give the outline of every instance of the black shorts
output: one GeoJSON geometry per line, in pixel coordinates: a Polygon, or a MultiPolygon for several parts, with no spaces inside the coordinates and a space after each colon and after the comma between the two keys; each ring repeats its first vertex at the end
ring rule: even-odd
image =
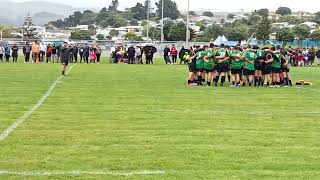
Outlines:
{"type": "Polygon", "coordinates": [[[242,69],[231,69],[231,74],[236,75],[234,74],[238,74],[241,75],[242,73],[242,69]]]}
{"type": "Polygon", "coordinates": [[[253,70],[243,69],[243,75],[247,76],[251,75],[255,75],[255,70],[253,70]]]}
{"type": "Polygon", "coordinates": [[[223,73],[228,72],[229,68],[229,65],[227,64],[217,64],[216,68],[219,73],[223,73]]]}
{"type": "Polygon", "coordinates": [[[270,74],[271,74],[272,70],[272,66],[268,64],[265,64],[263,67],[262,73],[263,75],[270,74]]]}
{"type": "Polygon", "coordinates": [[[263,69],[263,64],[261,63],[257,63],[253,64],[255,65],[255,70],[258,71],[262,71],[263,69]]]}
{"type": "Polygon", "coordinates": [[[190,72],[196,72],[196,66],[195,62],[191,62],[193,63],[188,63],[189,71],[190,72]]]}
{"type": "Polygon", "coordinates": [[[199,68],[201,69],[197,68],[196,67],[196,72],[205,72],[205,69],[203,68],[199,68]]]}
{"type": "Polygon", "coordinates": [[[274,68],[273,66],[272,71],[272,73],[281,73],[281,71],[282,73],[281,68],[274,68]]]}
{"type": "Polygon", "coordinates": [[[205,72],[208,73],[212,73],[213,71],[213,69],[205,69],[205,72]]]}
{"type": "Polygon", "coordinates": [[[67,59],[67,61],[63,60],[65,61],[61,61],[61,64],[67,66],[68,66],[69,62],[67,59]]]}

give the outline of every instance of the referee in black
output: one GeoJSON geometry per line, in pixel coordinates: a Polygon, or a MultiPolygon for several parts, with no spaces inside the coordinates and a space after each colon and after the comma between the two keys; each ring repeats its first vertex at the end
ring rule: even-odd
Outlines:
{"type": "Polygon", "coordinates": [[[61,57],[62,69],[62,75],[65,76],[66,76],[66,71],[69,63],[70,57],[70,48],[67,42],[66,43],[65,41],[63,46],[61,46],[61,55],[60,59],[61,57]]]}

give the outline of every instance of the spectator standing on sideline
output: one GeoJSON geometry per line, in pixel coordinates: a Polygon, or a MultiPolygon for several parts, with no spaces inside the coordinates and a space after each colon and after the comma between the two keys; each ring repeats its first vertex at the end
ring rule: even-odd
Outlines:
{"type": "Polygon", "coordinates": [[[303,48],[302,54],[304,57],[304,65],[308,65],[308,56],[309,58],[308,50],[305,48],[303,48]]]}
{"type": "Polygon", "coordinates": [[[56,50],[57,48],[57,63],[58,63],[62,60],[60,59],[61,57],[61,45],[57,46],[56,50]]]}
{"type": "Polygon", "coordinates": [[[0,62],[3,62],[3,58],[5,51],[3,46],[2,45],[1,43],[0,45],[0,62]]]}
{"type": "Polygon", "coordinates": [[[320,64],[320,49],[319,47],[316,53],[316,55],[318,62],[318,67],[320,64]]]}
{"type": "Polygon", "coordinates": [[[81,63],[82,63],[83,57],[84,47],[82,43],[79,48],[80,62],[81,63]]]}
{"type": "Polygon", "coordinates": [[[171,51],[169,47],[166,45],[163,51],[164,60],[166,64],[171,64],[170,57],[171,56],[169,56],[171,51]]]}
{"type": "Polygon", "coordinates": [[[49,43],[46,49],[46,63],[51,63],[52,49],[51,45],[49,43]]]}
{"type": "Polygon", "coordinates": [[[17,44],[14,44],[12,48],[12,53],[13,63],[17,63],[18,55],[19,48],[18,48],[17,44]]]}
{"type": "Polygon", "coordinates": [[[97,43],[96,48],[96,60],[97,64],[100,64],[100,62],[102,51],[102,49],[97,43]]]}
{"type": "Polygon", "coordinates": [[[46,55],[46,47],[44,43],[42,42],[40,46],[40,62],[43,63],[44,61],[44,59],[46,55]]]}
{"type": "Polygon", "coordinates": [[[57,49],[55,45],[56,44],[53,44],[52,48],[52,52],[51,61],[53,64],[57,58],[57,49]]]}
{"type": "Polygon", "coordinates": [[[90,48],[88,44],[86,44],[84,48],[83,56],[84,58],[85,63],[88,64],[89,62],[90,48]]]}
{"type": "Polygon", "coordinates": [[[138,46],[136,46],[135,51],[136,62],[139,64],[143,64],[142,57],[142,51],[140,47],[138,46]]]}
{"type": "Polygon", "coordinates": [[[180,65],[181,65],[183,61],[185,65],[186,63],[187,65],[187,60],[184,59],[185,53],[189,51],[183,47],[185,46],[182,46],[181,50],[179,52],[180,65]]]}
{"type": "Polygon", "coordinates": [[[90,63],[96,63],[96,57],[97,59],[96,53],[94,48],[93,47],[90,51],[90,63]]]}
{"type": "Polygon", "coordinates": [[[33,62],[31,63],[37,63],[39,62],[39,58],[40,48],[39,42],[35,41],[32,46],[32,56],[33,62]]]}
{"type": "Polygon", "coordinates": [[[6,62],[9,63],[10,55],[10,49],[8,45],[6,44],[4,48],[5,50],[5,54],[6,62]]]}
{"type": "Polygon", "coordinates": [[[72,63],[74,62],[74,58],[73,51],[74,46],[72,44],[70,45],[69,46],[69,54],[70,58],[69,56],[69,62],[72,63]]]}
{"type": "Polygon", "coordinates": [[[69,47],[67,41],[66,43],[65,41],[63,46],[61,46],[61,60],[60,58],[62,65],[62,75],[65,76],[66,74],[66,70],[68,66],[69,63],[70,53],[69,47]]]}
{"type": "Polygon", "coordinates": [[[25,59],[25,63],[29,63],[30,61],[30,54],[32,50],[32,48],[29,43],[30,42],[26,42],[26,44],[23,48],[23,52],[25,59]]]}
{"type": "Polygon", "coordinates": [[[78,51],[78,46],[75,44],[73,48],[73,58],[75,63],[77,63],[78,59],[78,53],[79,49],[78,51]]]}
{"type": "Polygon", "coordinates": [[[308,64],[309,66],[313,66],[314,65],[314,61],[316,56],[316,52],[314,46],[310,46],[312,47],[308,50],[308,64]]]}
{"type": "Polygon", "coordinates": [[[172,64],[177,64],[177,60],[178,52],[177,47],[176,49],[175,45],[172,45],[171,52],[172,60],[172,64]]]}
{"type": "Polygon", "coordinates": [[[128,51],[128,63],[131,64],[135,64],[135,53],[136,55],[135,48],[133,46],[132,44],[128,49],[127,53],[128,51]]]}

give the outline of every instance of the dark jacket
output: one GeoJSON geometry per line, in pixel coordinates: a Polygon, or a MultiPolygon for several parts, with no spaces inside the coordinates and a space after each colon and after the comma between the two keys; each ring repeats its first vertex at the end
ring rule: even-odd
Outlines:
{"type": "Polygon", "coordinates": [[[128,56],[130,57],[134,57],[135,55],[135,48],[133,47],[129,47],[128,50],[128,56]]]}
{"type": "Polygon", "coordinates": [[[83,56],[85,56],[89,57],[90,49],[90,47],[89,46],[85,46],[83,52],[83,56]]]}
{"type": "Polygon", "coordinates": [[[29,45],[27,45],[23,47],[23,54],[30,54],[31,53],[32,47],[29,45]]]}
{"type": "Polygon", "coordinates": [[[170,48],[166,47],[163,51],[164,54],[162,54],[166,57],[169,56],[170,51],[171,52],[170,48]]]}
{"type": "Polygon", "coordinates": [[[182,61],[183,59],[183,58],[186,52],[188,52],[188,50],[184,48],[182,48],[179,53],[179,57],[182,61]]]}
{"type": "Polygon", "coordinates": [[[68,47],[62,46],[61,47],[61,53],[60,57],[62,62],[67,61],[69,61],[70,55],[70,51],[68,47]]]}

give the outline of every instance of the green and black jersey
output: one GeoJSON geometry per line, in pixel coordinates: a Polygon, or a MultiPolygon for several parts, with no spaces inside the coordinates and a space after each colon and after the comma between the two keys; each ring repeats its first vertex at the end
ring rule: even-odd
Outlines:
{"type": "Polygon", "coordinates": [[[230,53],[229,56],[231,56],[231,68],[234,69],[240,69],[242,68],[244,63],[244,59],[242,58],[238,60],[234,57],[241,56],[242,56],[241,52],[237,50],[234,50],[231,55],[230,53]]]}
{"type": "MultiPolygon", "coordinates": [[[[217,56],[222,57],[227,57],[228,53],[227,54],[227,50],[222,48],[223,49],[221,49],[217,52],[217,56]]],[[[225,60],[227,61],[223,61],[222,64],[228,64],[229,62],[229,60],[225,60]]]]}
{"type": "Polygon", "coordinates": [[[275,68],[281,68],[281,66],[282,54],[278,53],[274,53],[276,54],[273,54],[273,58],[272,67],[275,68]]]}
{"type": "Polygon", "coordinates": [[[202,51],[198,51],[196,57],[197,58],[196,61],[196,68],[199,69],[203,69],[204,67],[204,62],[203,57],[205,56],[205,52],[201,50],[202,51]]]}
{"type": "Polygon", "coordinates": [[[245,69],[251,70],[255,70],[255,66],[254,65],[255,61],[257,58],[257,56],[255,52],[251,50],[244,52],[243,55],[244,56],[250,61],[248,62],[247,60],[244,66],[245,69]]]}
{"type": "Polygon", "coordinates": [[[216,54],[216,52],[212,49],[208,49],[205,53],[205,55],[206,59],[210,62],[205,62],[204,60],[204,68],[208,70],[212,69],[214,64],[213,65],[214,58],[216,54]]]}

